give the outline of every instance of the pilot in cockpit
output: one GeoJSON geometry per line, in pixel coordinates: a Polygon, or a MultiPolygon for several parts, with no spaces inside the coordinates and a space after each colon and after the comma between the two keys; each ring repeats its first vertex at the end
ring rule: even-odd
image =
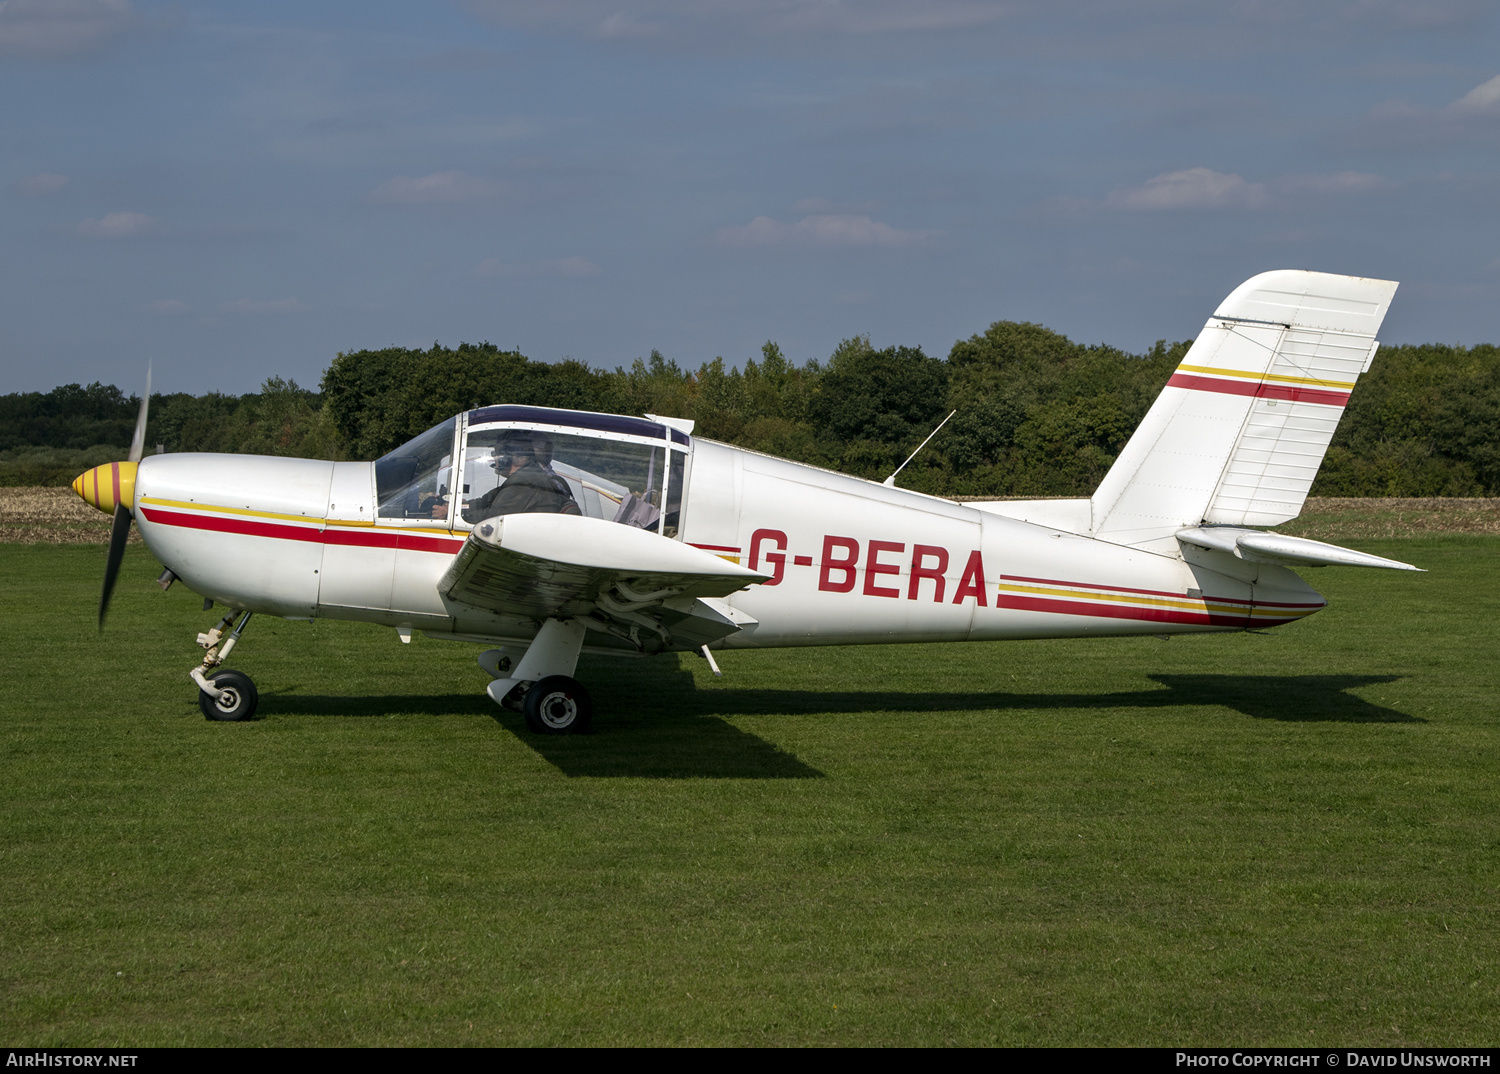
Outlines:
{"type": "Polygon", "coordinates": [[[550,437],[541,432],[514,430],[506,433],[496,446],[490,460],[491,465],[503,480],[497,487],[469,502],[463,509],[464,520],[472,524],[501,514],[546,512],[578,515],[582,513],[566,481],[551,470],[553,446],[550,437]]]}

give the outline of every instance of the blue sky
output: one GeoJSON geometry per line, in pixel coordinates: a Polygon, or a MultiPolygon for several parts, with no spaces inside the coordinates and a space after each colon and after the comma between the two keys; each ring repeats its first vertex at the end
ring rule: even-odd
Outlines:
{"type": "Polygon", "coordinates": [[[147,0],[0,0],[0,393],[98,379],[135,391],[149,358],[158,390],[245,392],[275,374],[312,386],[339,350],[488,340],[538,358],[613,367],[656,349],[690,367],[719,355],[737,365],[772,338],[795,360],[824,356],[852,334],[938,353],[997,319],[1036,320],[1080,340],[1134,348],[1194,335],[1223,294],[1257,271],[1294,266],[1401,280],[1383,336],[1387,342],[1500,342],[1500,38],[1495,4],[1478,0],[991,2],[984,0],[480,0],[424,4],[154,3],[147,0]]]}

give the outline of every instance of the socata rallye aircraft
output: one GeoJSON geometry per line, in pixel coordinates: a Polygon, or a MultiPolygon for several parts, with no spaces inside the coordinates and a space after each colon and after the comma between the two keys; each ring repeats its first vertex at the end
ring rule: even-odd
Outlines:
{"type": "Polygon", "coordinates": [[[209,719],[248,720],[256,708],[257,691],[246,674],[222,667],[254,613],[358,620],[488,646],[478,657],[493,701],[522,711],[532,732],[583,732],[593,716],[589,693],[573,677],[581,651],[631,656],[698,650],[715,667],[713,649],[1217,632],[1280,626],[1319,611],[1326,603],[1290,567],[1333,565],[1419,569],[1337,546],[1264,531],[1298,515],[1357,377],[1369,368],[1396,283],[1302,271],[1275,271],[1253,277],[1222,302],[1091,498],[961,503],[692,437],[692,422],[497,404],[461,413],[372,463],[190,453],[141,456],[149,385],[128,462],[98,466],[73,483],[81,497],[115,516],[100,612],[101,627],[132,519],[166,573],[228,612],[199,640],[207,655],[191,673],[209,719]]]}

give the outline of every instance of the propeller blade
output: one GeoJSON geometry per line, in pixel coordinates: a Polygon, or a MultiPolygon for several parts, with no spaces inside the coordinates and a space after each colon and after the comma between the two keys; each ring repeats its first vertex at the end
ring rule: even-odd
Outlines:
{"type": "Polygon", "coordinates": [[[115,509],[112,526],[105,573],[98,614],[98,627],[102,631],[107,610],[120,568],[128,538],[132,517],[130,510],[123,504],[118,504],[115,509]]]}
{"type": "Polygon", "coordinates": [[[149,362],[145,390],[141,398],[137,421],[128,458],[129,462],[139,462],[143,454],[151,385],[151,368],[149,362]]]}
{"type": "MultiPolygon", "coordinates": [[[[98,614],[98,627],[102,631],[106,614],[123,558],[133,517],[131,506],[121,502],[116,505],[114,512],[104,579],[98,614]]],[[[149,362],[145,388],[142,395],[135,428],[128,458],[130,463],[139,463],[143,454],[149,406],[151,379],[151,368],[149,362]]]]}

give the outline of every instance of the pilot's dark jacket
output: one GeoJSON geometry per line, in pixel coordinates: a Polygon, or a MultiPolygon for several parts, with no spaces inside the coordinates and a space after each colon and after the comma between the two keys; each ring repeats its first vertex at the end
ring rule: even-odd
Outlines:
{"type": "Polygon", "coordinates": [[[547,471],[533,460],[529,460],[507,478],[503,484],[469,503],[463,513],[466,521],[476,523],[490,517],[513,513],[551,513],[582,514],[566,482],[555,474],[547,471]]]}

